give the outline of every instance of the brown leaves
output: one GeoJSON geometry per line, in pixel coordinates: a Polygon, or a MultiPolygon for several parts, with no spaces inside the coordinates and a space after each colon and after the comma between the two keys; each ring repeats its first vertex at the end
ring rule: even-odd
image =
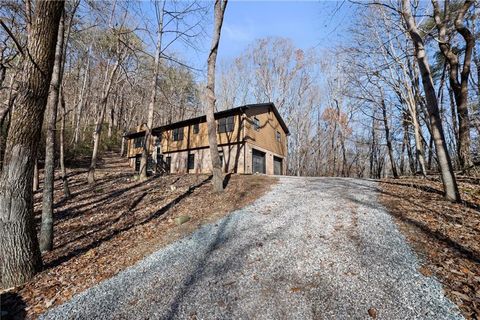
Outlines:
{"type": "Polygon", "coordinates": [[[470,183],[459,183],[463,198],[466,202],[462,204],[450,203],[442,197],[442,187],[440,182],[424,179],[407,178],[409,179],[385,180],[381,183],[382,194],[380,199],[395,219],[400,229],[406,236],[417,253],[423,258],[424,264],[418,271],[425,276],[434,276],[441,281],[448,297],[458,305],[467,319],[474,319],[479,317],[480,298],[478,294],[480,287],[480,214],[479,209],[480,199],[476,193],[472,193],[471,189],[480,190],[478,185],[474,186],[470,183]]]}
{"type": "MultiPolygon", "coordinates": [[[[61,203],[62,191],[61,179],[57,179],[55,185],[55,199],[57,206],[55,213],[55,237],[54,250],[42,256],[47,269],[40,273],[30,282],[8,294],[18,296],[22,303],[18,303],[13,299],[5,300],[2,294],[2,307],[19,314],[26,310],[28,318],[34,318],[49,308],[64,302],[79,293],[105,279],[109,278],[163,246],[193,231],[199,224],[211,221],[238,207],[242,207],[266,192],[275,180],[269,177],[253,176],[232,176],[223,195],[212,194],[210,183],[204,184],[185,197],[180,197],[193,186],[199,184],[206,179],[207,175],[173,175],[162,177],[153,177],[143,183],[130,178],[134,174],[123,159],[107,158],[105,167],[97,171],[98,183],[94,189],[86,185],[86,173],[79,170],[75,171],[70,181],[73,198],[66,202],[61,203]],[[188,216],[191,221],[177,226],[174,221],[179,216],[188,216]]],[[[36,221],[40,222],[41,191],[35,195],[36,221]]]]}
{"type": "Polygon", "coordinates": [[[377,317],[377,310],[374,308],[369,308],[368,311],[369,316],[374,319],[378,318],[377,317]]]}

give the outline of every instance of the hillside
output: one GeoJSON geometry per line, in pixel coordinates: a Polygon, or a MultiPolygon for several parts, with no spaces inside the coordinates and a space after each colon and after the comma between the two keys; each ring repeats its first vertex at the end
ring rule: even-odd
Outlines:
{"type": "Polygon", "coordinates": [[[480,248],[480,187],[474,179],[460,179],[459,185],[463,203],[452,203],[445,200],[442,195],[442,185],[437,179],[427,179],[405,178],[384,180],[381,183],[381,201],[387,208],[396,221],[400,229],[406,236],[410,243],[422,260],[423,265],[420,271],[427,276],[435,276],[440,280],[449,298],[459,306],[467,317],[475,319],[480,313],[480,248]]]}
{"type": "MultiPolygon", "coordinates": [[[[76,294],[107,278],[111,277],[161,247],[193,231],[200,225],[219,218],[231,211],[244,206],[266,192],[275,179],[263,176],[240,176],[232,175],[228,181],[224,194],[212,194],[208,175],[175,175],[151,177],[148,181],[140,182],[135,179],[131,168],[127,166],[126,161],[111,154],[102,160],[103,165],[98,171],[98,182],[93,188],[87,184],[85,168],[76,169],[70,172],[69,177],[73,198],[66,201],[62,199],[62,186],[59,177],[55,182],[55,242],[53,251],[43,255],[45,270],[24,286],[2,295],[2,311],[7,310],[9,317],[15,314],[14,318],[33,317],[43,312],[48,308],[66,301],[76,294]],[[188,216],[191,220],[180,225],[174,219],[181,216],[188,216]]],[[[41,190],[35,194],[35,216],[38,227],[41,216],[41,190]]]]}

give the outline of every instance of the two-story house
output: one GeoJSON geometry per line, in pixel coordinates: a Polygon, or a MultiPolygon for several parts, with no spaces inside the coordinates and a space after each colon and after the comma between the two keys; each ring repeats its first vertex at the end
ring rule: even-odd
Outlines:
{"type": "MultiPolygon", "coordinates": [[[[282,175],[286,174],[287,148],[287,139],[289,131],[278,111],[273,103],[247,105],[215,113],[215,117],[217,124],[217,139],[220,156],[224,172],[229,173],[260,173],[282,175]]],[[[208,140],[206,116],[201,116],[159,127],[152,129],[152,136],[148,144],[149,155],[151,153],[150,166],[155,168],[155,164],[161,165],[164,171],[168,173],[211,173],[211,161],[208,140]]],[[[138,132],[130,133],[126,135],[128,143],[128,156],[131,164],[138,172],[145,131],[140,129],[138,132]]]]}

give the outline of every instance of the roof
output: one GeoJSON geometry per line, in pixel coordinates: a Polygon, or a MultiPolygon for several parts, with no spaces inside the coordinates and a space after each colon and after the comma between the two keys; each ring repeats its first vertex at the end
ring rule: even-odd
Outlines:
{"type": "MultiPolygon", "coordinates": [[[[268,107],[273,111],[279,122],[286,134],[289,135],[289,131],[288,128],[283,120],[274,104],[275,103],[260,103],[258,104],[250,104],[241,106],[234,108],[221,111],[214,113],[215,119],[218,119],[242,113],[249,109],[261,108],[268,107]]],[[[152,129],[152,134],[157,135],[164,131],[186,126],[206,121],[206,115],[188,119],[158,127],[152,129]]],[[[140,131],[136,132],[132,132],[125,134],[125,138],[131,138],[140,137],[144,135],[146,131],[140,131]]]]}

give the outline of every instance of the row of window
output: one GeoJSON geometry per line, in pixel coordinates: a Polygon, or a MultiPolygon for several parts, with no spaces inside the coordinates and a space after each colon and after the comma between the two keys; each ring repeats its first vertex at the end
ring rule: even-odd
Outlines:
{"type": "MultiPolygon", "coordinates": [[[[222,118],[218,120],[218,124],[217,131],[220,133],[233,132],[234,130],[235,119],[234,116],[229,116],[231,117],[222,118]]],[[[173,141],[182,141],[184,138],[184,128],[182,127],[180,128],[176,128],[172,130],[173,141]]],[[[193,133],[198,135],[199,131],[199,124],[197,123],[193,125],[193,133]]]]}
{"type": "MultiPolygon", "coordinates": [[[[218,127],[217,129],[219,133],[234,132],[234,127],[235,121],[234,116],[226,117],[218,120],[218,127]]],[[[182,141],[184,138],[184,127],[180,128],[176,128],[172,130],[173,141],[182,141]]],[[[136,137],[134,141],[135,148],[143,147],[144,141],[144,137],[136,137]]],[[[254,117],[252,122],[254,130],[259,131],[260,127],[260,120],[256,117],[254,117]]],[[[193,125],[193,133],[198,135],[199,131],[199,124],[197,123],[193,125]]],[[[281,135],[279,131],[275,131],[275,137],[277,141],[281,141],[281,135]]]]}

